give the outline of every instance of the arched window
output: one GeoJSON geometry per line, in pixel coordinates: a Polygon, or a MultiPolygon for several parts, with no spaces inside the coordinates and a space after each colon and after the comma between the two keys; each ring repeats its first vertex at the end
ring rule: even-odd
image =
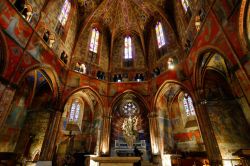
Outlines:
{"type": "Polygon", "coordinates": [[[165,46],[165,40],[163,32],[162,24],[159,22],[157,22],[155,29],[157,38],[158,46],[158,48],[161,48],[164,44],[165,46]]]}
{"type": "Polygon", "coordinates": [[[89,50],[95,53],[97,53],[98,49],[98,45],[99,35],[99,30],[98,32],[97,28],[93,28],[92,31],[91,39],[90,43],[89,50]]]}
{"type": "Polygon", "coordinates": [[[78,122],[79,117],[80,113],[81,106],[78,100],[74,100],[71,105],[70,109],[70,113],[68,119],[69,122],[78,122]]]}
{"type": "Polygon", "coordinates": [[[70,0],[65,0],[63,6],[61,10],[61,12],[58,18],[58,19],[62,26],[64,26],[66,24],[68,17],[70,11],[71,5],[69,1],[70,0]]]}
{"type": "Polygon", "coordinates": [[[181,0],[183,8],[184,8],[185,12],[188,12],[189,8],[189,4],[188,0],[181,0]]]}
{"type": "Polygon", "coordinates": [[[131,37],[130,36],[126,36],[124,42],[124,47],[125,45],[124,50],[124,58],[125,60],[132,59],[132,46],[131,37]]]}
{"type": "Polygon", "coordinates": [[[183,100],[183,104],[185,109],[186,115],[189,116],[195,115],[195,112],[192,100],[190,96],[186,93],[185,92],[183,100]]]}

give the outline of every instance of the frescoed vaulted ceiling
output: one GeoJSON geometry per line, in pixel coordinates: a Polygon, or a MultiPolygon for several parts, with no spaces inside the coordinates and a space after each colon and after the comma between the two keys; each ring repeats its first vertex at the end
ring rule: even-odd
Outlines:
{"type": "Polygon", "coordinates": [[[142,0],[78,0],[80,19],[80,25],[83,25],[89,22],[97,22],[102,23],[110,29],[111,33],[117,34],[121,31],[132,31],[136,32],[141,35],[145,29],[146,23],[153,17],[157,15],[161,15],[161,11],[162,12],[166,5],[166,0],[158,0],[154,1],[142,0]],[[85,22],[84,24],[83,19],[85,22]]]}
{"type": "MultiPolygon", "coordinates": [[[[111,73],[117,72],[122,73],[126,70],[128,76],[128,80],[133,80],[133,76],[137,74],[132,72],[142,73],[145,75],[150,72],[159,65],[156,61],[162,56],[165,56],[165,62],[169,56],[176,56],[179,45],[177,41],[178,36],[175,29],[176,29],[174,14],[173,15],[175,1],[171,0],[168,1],[164,0],[90,0],[78,0],[78,14],[77,42],[73,57],[71,62],[74,66],[78,61],[81,64],[93,64],[90,54],[86,50],[88,47],[91,36],[90,33],[92,28],[97,28],[100,33],[99,51],[95,63],[94,67],[98,66],[99,69],[107,73],[109,69],[111,73]],[[127,66],[123,61],[124,49],[124,36],[130,36],[132,40],[132,45],[133,63],[131,66],[127,66]],[[156,22],[161,22],[166,43],[161,54],[157,52],[157,45],[155,29],[156,22]],[[147,60],[151,59],[150,62],[147,60]]],[[[162,69],[163,72],[166,69],[162,69]]]]}

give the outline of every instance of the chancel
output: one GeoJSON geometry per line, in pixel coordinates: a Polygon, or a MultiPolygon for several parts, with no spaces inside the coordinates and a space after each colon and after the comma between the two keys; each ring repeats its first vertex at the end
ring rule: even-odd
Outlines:
{"type": "Polygon", "coordinates": [[[250,0],[0,0],[0,165],[14,166],[19,165],[63,166],[67,165],[88,166],[250,166],[250,0]]]}

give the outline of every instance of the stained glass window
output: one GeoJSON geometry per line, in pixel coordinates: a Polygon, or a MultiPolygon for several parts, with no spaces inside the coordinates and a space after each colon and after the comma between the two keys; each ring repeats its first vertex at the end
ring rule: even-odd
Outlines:
{"type": "Polygon", "coordinates": [[[127,59],[132,59],[132,47],[131,38],[132,37],[129,36],[125,37],[125,41],[124,42],[125,46],[124,51],[124,58],[127,59]]]}
{"type": "Polygon", "coordinates": [[[97,53],[98,47],[99,33],[99,31],[95,28],[93,28],[92,31],[91,39],[90,43],[90,47],[89,50],[95,53],[97,53]]]}
{"type": "Polygon", "coordinates": [[[75,100],[72,104],[70,110],[69,118],[69,122],[77,122],[78,121],[81,107],[79,101],[75,100]]]}
{"type": "Polygon", "coordinates": [[[190,96],[186,93],[184,95],[183,102],[187,117],[188,116],[196,115],[195,114],[195,112],[192,100],[190,96]]]}
{"type": "Polygon", "coordinates": [[[162,24],[159,22],[156,24],[155,30],[156,30],[157,41],[158,43],[158,48],[161,48],[164,44],[165,46],[165,40],[163,32],[162,24]]]}
{"type": "Polygon", "coordinates": [[[138,111],[138,109],[136,105],[132,102],[128,102],[126,103],[122,106],[122,110],[124,114],[128,116],[132,116],[136,114],[138,111]]]}
{"type": "Polygon", "coordinates": [[[68,18],[69,13],[71,6],[70,2],[68,1],[70,0],[65,0],[63,6],[61,10],[61,12],[58,18],[59,21],[62,25],[63,27],[65,25],[68,18]]]}
{"type": "Polygon", "coordinates": [[[182,1],[182,5],[185,11],[186,12],[187,12],[189,7],[189,3],[188,0],[180,0],[182,1]]]}

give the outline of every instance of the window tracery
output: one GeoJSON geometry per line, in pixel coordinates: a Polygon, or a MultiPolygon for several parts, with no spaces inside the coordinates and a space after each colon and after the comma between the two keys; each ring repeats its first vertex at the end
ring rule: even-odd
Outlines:
{"type": "Polygon", "coordinates": [[[125,103],[121,106],[121,110],[124,115],[129,117],[132,116],[133,116],[138,113],[138,109],[137,105],[133,102],[131,101],[129,101],[125,103]]]}
{"type": "Polygon", "coordinates": [[[158,48],[160,48],[165,45],[165,40],[163,32],[163,30],[161,22],[157,22],[155,29],[157,38],[158,46],[158,48]]]}
{"type": "Polygon", "coordinates": [[[183,103],[185,110],[187,116],[191,116],[195,115],[195,112],[192,99],[191,98],[186,92],[184,95],[183,102],[183,103]]]}

